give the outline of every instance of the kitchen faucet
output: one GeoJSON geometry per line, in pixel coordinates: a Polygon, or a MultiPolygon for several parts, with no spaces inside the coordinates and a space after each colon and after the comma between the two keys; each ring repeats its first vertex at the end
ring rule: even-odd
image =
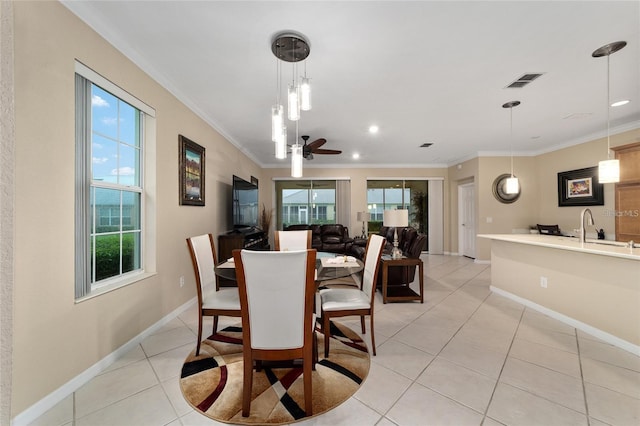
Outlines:
{"type": "Polygon", "coordinates": [[[587,225],[592,226],[594,225],[594,221],[592,213],[590,209],[586,208],[582,210],[580,218],[580,234],[579,236],[581,244],[582,242],[583,244],[586,240],[585,217],[588,212],[588,221],[587,225]]]}

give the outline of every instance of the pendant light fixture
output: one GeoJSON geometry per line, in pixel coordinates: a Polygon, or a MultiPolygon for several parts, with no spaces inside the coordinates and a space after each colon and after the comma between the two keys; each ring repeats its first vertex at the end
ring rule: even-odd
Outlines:
{"type": "Polygon", "coordinates": [[[514,176],[513,169],[513,108],[520,105],[520,101],[511,101],[502,105],[503,108],[509,108],[510,112],[510,147],[511,169],[511,176],[506,180],[505,189],[505,194],[515,194],[519,193],[519,183],[518,178],[514,176]]]}
{"type": "Polygon", "coordinates": [[[299,178],[303,176],[303,148],[298,142],[298,124],[296,121],[296,143],[292,147],[291,175],[291,176],[295,178],[299,178]]]}
{"type": "Polygon", "coordinates": [[[620,50],[625,47],[627,43],[624,41],[619,41],[613,42],[596,49],[592,54],[592,57],[598,57],[607,56],[607,143],[607,160],[599,161],[599,170],[598,174],[599,178],[599,183],[615,183],[620,181],[620,163],[618,159],[611,159],[610,156],[611,152],[610,145],[610,109],[611,105],[610,98],[610,55],[620,50]]]}
{"type": "Polygon", "coordinates": [[[311,89],[310,80],[306,74],[306,59],[304,65],[305,70],[304,71],[304,77],[302,77],[300,87],[300,109],[304,111],[308,111],[312,109],[311,100],[311,89]]]}
{"type": "Polygon", "coordinates": [[[287,127],[283,125],[281,133],[278,137],[275,144],[276,145],[275,150],[275,155],[277,159],[286,159],[288,146],[287,145],[287,127]]]}
{"type": "MultiPolygon", "coordinates": [[[[272,141],[277,143],[282,136],[284,123],[283,107],[280,101],[281,83],[281,67],[280,60],[276,59],[276,73],[277,77],[276,88],[276,104],[272,106],[272,141]]],[[[281,47],[278,46],[275,48],[279,49],[281,47]]]]}
{"type": "Polygon", "coordinates": [[[280,61],[292,62],[292,76],[291,83],[287,85],[287,118],[296,123],[296,143],[291,147],[292,159],[292,177],[302,177],[302,147],[298,142],[298,122],[301,110],[308,111],[311,107],[311,97],[309,79],[306,75],[306,60],[305,64],[305,74],[298,85],[297,63],[306,59],[310,52],[310,46],[302,35],[292,32],[278,33],[272,40],[271,49],[278,61],[277,72],[277,102],[272,108],[272,139],[275,143],[276,158],[285,159],[287,155],[287,131],[284,122],[283,107],[280,102],[281,83],[281,68],[280,61]]]}

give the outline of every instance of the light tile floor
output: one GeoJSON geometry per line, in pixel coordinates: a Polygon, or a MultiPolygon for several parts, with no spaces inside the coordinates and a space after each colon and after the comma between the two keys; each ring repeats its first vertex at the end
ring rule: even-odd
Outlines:
{"type": "MultiPolygon", "coordinates": [[[[631,426],[640,424],[640,358],[557,321],[490,292],[490,267],[461,257],[425,255],[425,303],[382,303],[378,293],[375,310],[377,356],[372,358],[370,373],[360,390],[345,403],[327,413],[297,424],[302,426],[321,425],[590,425],[612,425],[631,426]]],[[[196,344],[197,312],[189,309],[36,421],[32,425],[108,425],[112,426],[165,425],[222,425],[193,410],[182,397],[178,379],[183,361],[196,344]]],[[[359,320],[344,320],[355,330],[359,330],[359,320]]],[[[222,327],[236,320],[222,319],[222,327]]]]}

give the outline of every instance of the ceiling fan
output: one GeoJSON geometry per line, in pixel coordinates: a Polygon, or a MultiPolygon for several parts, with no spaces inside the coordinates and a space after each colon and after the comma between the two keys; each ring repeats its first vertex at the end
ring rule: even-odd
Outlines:
{"type": "Polygon", "coordinates": [[[303,158],[310,160],[314,159],[314,154],[341,154],[343,151],[337,150],[319,148],[326,143],[326,139],[322,138],[317,139],[312,142],[307,144],[309,137],[308,135],[304,135],[300,137],[304,140],[303,151],[303,158]]]}

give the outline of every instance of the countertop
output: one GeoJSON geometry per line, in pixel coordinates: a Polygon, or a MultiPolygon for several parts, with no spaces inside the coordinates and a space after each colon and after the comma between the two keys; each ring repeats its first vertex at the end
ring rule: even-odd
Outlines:
{"type": "Polygon", "coordinates": [[[589,239],[581,244],[578,238],[572,237],[532,234],[478,234],[479,237],[495,240],[546,247],[580,252],[628,259],[640,261],[640,250],[638,243],[634,244],[634,248],[629,248],[628,244],[607,240],[597,240],[589,239]]]}

